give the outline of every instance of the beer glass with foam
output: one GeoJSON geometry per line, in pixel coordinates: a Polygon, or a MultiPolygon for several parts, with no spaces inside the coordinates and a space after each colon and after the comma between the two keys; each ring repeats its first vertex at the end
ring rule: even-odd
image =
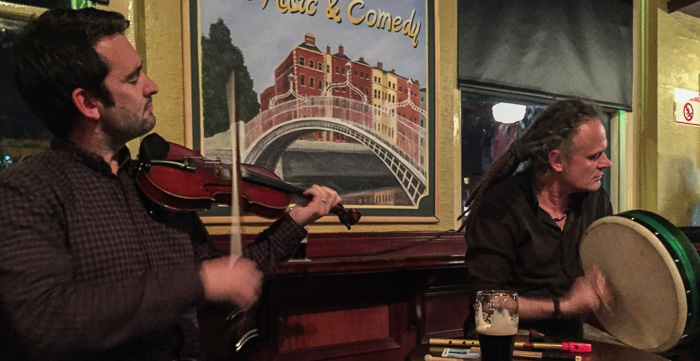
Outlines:
{"type": "Polygon", "coordinates": [[[511,361],[512,357],[515,338],[518,328],[519,319],[518,310],[518,298],[516,292],[500,290],[485,290],[477,292],[476,296],[475,311],[475,320],[481,352],[481,357],[482,361],[511,361]]]}

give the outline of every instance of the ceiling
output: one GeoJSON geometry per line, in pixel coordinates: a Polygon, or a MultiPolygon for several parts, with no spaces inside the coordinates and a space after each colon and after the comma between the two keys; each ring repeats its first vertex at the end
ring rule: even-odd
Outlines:
{"type": "Polygon", "coordinates": [[[688,15],[700,18],[700,0],[668,0],[668,9],[670,14],[675,11],[679,11],[688,15]]]}

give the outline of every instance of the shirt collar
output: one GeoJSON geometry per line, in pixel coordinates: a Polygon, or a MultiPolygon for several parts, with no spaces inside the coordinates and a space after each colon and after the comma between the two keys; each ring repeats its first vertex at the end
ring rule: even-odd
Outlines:
{"type": "MultiPolygon", "coordinates": [[[[56,151],[67,153],[75,160],[84,164],[95,171],[111,175],[112,171],[110,165],[99,155],[80,147],[80,146],[65,138],[61,137],[53,137],[50,148],[56,151]]],[[[125,146],[118,152],[119,173],[124,170],[128,170],[131,163],[131,158],[129,149],[125,146]]]]}
{"type": "MultiPolygon", "coordinates": [[[[527,172],[522,172],[515,175],[518,186],[522,188],[526,196],[527,201],[531,208],[534,214],[537,214],[539,207],[539,202],[536,196],[532,179],[532,173],[525,171],[527,172]]],[[[575,212],[575,214],[579,215],[582,209],[583,201],[588,197],[591,192],[577,192],[579,193],[574,193],[569,196],[569,209],[575,212]]]]}

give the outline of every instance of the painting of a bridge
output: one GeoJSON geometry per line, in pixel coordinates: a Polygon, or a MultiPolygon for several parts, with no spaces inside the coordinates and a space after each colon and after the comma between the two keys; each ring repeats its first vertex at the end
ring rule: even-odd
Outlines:
{"type": "Polygon", "coordinates": [[[203,126],[200,148],[206,157],[231,160],[231,128],[224,123],[236,120],[240,161],[269,168],[287,182],[305,187],[314,183],[329,186],[337,190],[343,199],[343,204],[362,208],[418,210],[432,208],[431,185],[431,124],[428,82],[427,17],[428,4],[424,1],[329,1],[329,6],[317,4],[318,9],[301,8],[294,12],[285,9],[291,2],[279,1],[273,4],[263,0],[242,2],[201,2],[203,126]],[[228,61],[220,54],[228,52],[239,61],[226,69],[218,69],[228,61]],[[337,9],[347,10],[347,18],[341,20],[342,10],[333,17],[333,3],[337,9]],[[328,44],[323,50],[316,43],[322,40],[328,44]],[[238,34],[237,29],[246,29],[246,35],[238,34]]]}

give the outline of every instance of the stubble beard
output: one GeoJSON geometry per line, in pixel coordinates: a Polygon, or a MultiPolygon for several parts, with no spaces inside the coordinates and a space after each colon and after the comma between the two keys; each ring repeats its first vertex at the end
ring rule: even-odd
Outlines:
{"type": "Polygon", "coordinates": [[[130,141],[146,134],[155,128],[156,120],[156,116],[152,113],[147,116],[137,119],[132,119],[117,125],[107,123],[105,131],[114,142],[123,145],[130,141]]]}

